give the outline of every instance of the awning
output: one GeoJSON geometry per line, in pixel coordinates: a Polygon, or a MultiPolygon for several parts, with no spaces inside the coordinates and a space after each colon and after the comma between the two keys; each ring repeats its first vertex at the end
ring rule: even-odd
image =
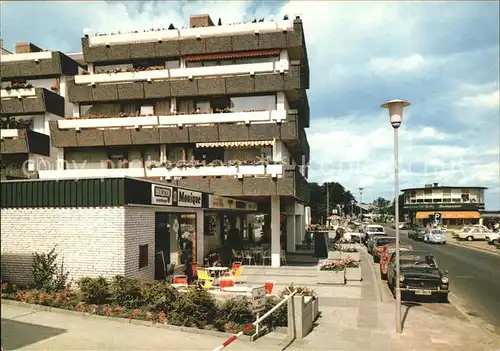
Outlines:
{"type": "Polygon", "coordinates": [[[480,213],[476,211],[438,211],[430,212],[432,211],[427,211],[425,212],[417,212],[416,215],[416,219],[427,219],[432,215],[435,213],[440,213],[441,215],[441,219],[479,219],[480,217],[480,213]]]}
{"type": "Polygon", "coordinates": [[[228,142],[221,142],[197,143],[196,146],[198,148],[221,147],[235,148],[250,147],[256,147],[271,146],[273,145],[273,141],[250,141],[228,142]]]}
{"type": "Polygon", "coordinates": [[[231,53],[215,54],[199,55],[187,56],[184,61],[194,61],[217,60],[238,58],[259,57],[272,56],[279,55],[281,50],[277,49],[278,50],[268,50],[252,51],[231,53]]]}

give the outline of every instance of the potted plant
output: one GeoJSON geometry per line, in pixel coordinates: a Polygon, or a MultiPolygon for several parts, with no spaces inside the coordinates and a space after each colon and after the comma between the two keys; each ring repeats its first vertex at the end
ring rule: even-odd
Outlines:
{"type": "Polygon", "coordinates": [[[346,262],[345,263],[345,277],[346,281],[362,281],[360,262],[356,260],[350,259],[349,258],[342,261],[346,262]]]}
{"type": "Polygon", "coordinates": [[[345,246],[341,247],[340,251],[341,253],[341,258],[344,259],[350,259],[356,261],[360,261],[360,254],[357,247],[358,246],[352,245],[348,246],[345,246]]]}
{"type": "Polygon", "coordinates": [[[339,246],[335,243],[329,245],[328,255],[328,259],[333,260],[339,260],[343,257],[341,257],[341,252],[339,246]]]}
{"type": "Polygon", "coordinates": [[[326,284],[345,285],[345,262],[341,260],[335,260],[333,261],[327,261],[320,265],[318,272],[318,284],[326,284]]]}

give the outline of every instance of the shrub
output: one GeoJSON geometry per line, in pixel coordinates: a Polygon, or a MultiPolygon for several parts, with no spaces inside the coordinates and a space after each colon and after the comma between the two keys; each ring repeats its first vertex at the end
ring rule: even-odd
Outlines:
{"type": "Polygon", "coordinates": [[[234,326],[244,326],[254,321],[255,317],[251,307],[250,301],[245,297],[236,297],[227,300],[223,302],[220,306],[218,311],[216,320],[214,322],[214,327],[219,330],[223,331],[228,329],[227,325],[230,324],[232,329],[234,330],[234,326]]]}
{"type": "Polygon", "coordinates": [[[181,295],[175,302],[173,310],[170,315],[169,320],[171,324],[190,327],[195,326],[202,329],[207,325],[212,324],[217,311],[215,299],[210,293],[201,287],[197,286],[194,286],[189,288],[187,292],[181,295]]]}
{"type": "Polygon", "coordinates": [[[141,293],[143,301],[144,306],[149,310],[156,312],[161,312],[168,313],[172,312],[174,305],[175,301],[179,298],[179,292],[175,288],[163,281],[151,281],[143,284],[141,289],[141,293]]]}
{"type": "Polygon", "coordinates": [[[59,268],[57,261],[57,254],[54,247],[49,253],[44,254],[33,253],[32,272],[34,280],[35,288],[49,292],[50,291],[61,291],[66,289],[69,272],[64,271],[64,263],[62,260],[59,268]]]}
{"type": "Polygon", "coordinates": [[[79,280],[78,285],[82,294],[82,297],[85,303],[99,305],[107,303],[109,295],[109,284],[107,280],[103,277],[93,278],[88,277],[84,277],[79,280]]]}
{"type": "Polygon", "coordinates": [[[137,308],[142,304],[142,300],[140,283],[137,279],[129,278],[117,275],[114,278],[111,284],[111,295],[113,302],[119,305],[129,308],[137,308]]]}
{"type": "MultiPolygon", "coordinates": [[[[284,303],[281,307],[276,310],[268,317],[263,321],[263,325],[264,325],[270,330],[274,329],[278,327],[286,327],[288,324],[288,312],[287,303],[284,303]]],[[[266,301],[266,305],[265,309],[263,313],[266,313],[279,303],[282,300],[274,296],[270,296],[272,297],[267,297],[266,301]]]]}

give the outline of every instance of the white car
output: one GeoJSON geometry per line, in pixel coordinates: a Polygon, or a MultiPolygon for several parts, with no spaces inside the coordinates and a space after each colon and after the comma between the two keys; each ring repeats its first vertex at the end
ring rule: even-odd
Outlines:
{"type": "Polygon", "coordinates": [[[362,238],[364,242],[370,237],[376,234],[381,235],[387,235],[387,234],[384,227],[380,225],[374,225],[370,224],[365,226],[363,238],[362,238]]]}
{"type": "Polygon", "coordinates": [[[469,241],[478,240],[486,240],[487,235],[492,233],[487,227],[480,225],[475,225],[471,226],[467,226],[463,228],[459,231],[454,233],[454,237],[455,237],[460,240],[465,240],[469,241]]]}
{"type": "Polygon", "coordinates": [[[485,236],[485,237],[488,242],[488,244],[495,245],[499,243],[500,241],[500,232],[495,232],[497,233],[490,233],[485,236]]]}
{"type": "Polygon", "coordinates": [[[446,244],[446,239],[445,235],[442,230],[438,229],[428,229],[424,235],[424,242],[429,243],[446,244]]]}

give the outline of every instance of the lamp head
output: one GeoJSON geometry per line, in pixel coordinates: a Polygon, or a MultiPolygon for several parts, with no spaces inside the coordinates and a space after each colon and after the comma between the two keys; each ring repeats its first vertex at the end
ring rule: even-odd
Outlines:
{"type": "Polygon", "coordinates": [[[390,120],[391,124],[395,129],[399,128],[402,122],[403,112],[404,107],[410,106],[411,104],[410,102],[406,100],[394,99],[395,100],[388,101],[388,102],[381,105],[382,108],[388,108],[389,112],[390,120]]]}

